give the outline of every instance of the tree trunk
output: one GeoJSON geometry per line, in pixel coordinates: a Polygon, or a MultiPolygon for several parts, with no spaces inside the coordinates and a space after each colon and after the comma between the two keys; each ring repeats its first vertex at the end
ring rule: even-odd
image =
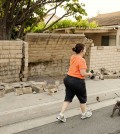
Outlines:
{"type": "Polygon", "coordinates": [[[7,40],[11,40],[12,28],[12,24],[10,23],[9,22],[6,26],[7,39],[7,40]]]}
{"type": "Polygon", "coordinates": [[[6,40],[7,39],[6,26],[5,26],[1,24],[0,25],[0,40],[6,40]]]}
{"type": "Polygon", "coordinates": [[[10,40],[11,38],[11,29],[10,25],[8,26],[5,24],[1,24],[0,22],[0,40],[10,40]]]}

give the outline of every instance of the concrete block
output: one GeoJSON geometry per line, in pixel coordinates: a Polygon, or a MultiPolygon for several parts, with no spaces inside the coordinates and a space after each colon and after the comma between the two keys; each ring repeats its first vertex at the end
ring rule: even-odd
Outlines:
{"type": "Polygon", "coordinates": [[[23,95],[23,92],[22,87],[19,83],[18,85],[14,85],[14,87],[15,95],[20,96],[18,95],[23,95]]]}
{"type": "Polygon", "coordinates": [[[2,46],[0,46],[0,53],[2,49],[2,46]]]}
{"type": "Polygon", "coordinates": [[[23,58],[23,55],[22,54],[16,54],[15,58],[16,57],[17,58],[21,58],[19,59],[23,58]]]}
{"type": "Polygon", "coordinates": [[[32,88],[30,87],[23,87],[22,90],[23,90],[23,94],[33,93],[32,92],[32,88]]]}
{"type": "Polygon", "coordinates": [[[22,51],[20,50],[9,50],[9,53],[12,54],[22,54],[22,51]]]}
{"type": "Polygon", "coordinates": [[[32,93],[32,89],[30,85],[30,84],[25,83],[23,84],[22,85],[22,89],[24,94],[32,93]]]}
{"type": "Polygon", "coordinates": [[[14,87],[12,85],[5,83],[5,94],[12,92],[14,92],[14,87]]]}
{"type": "Polygon", "coordinates": [[[41,87],[37,85],[32,85],[32,89],[34,93],[34,91],[37,93],[43,93],[44,91],[43,87],[41,85],[41,87]]]}
{"type": "Polygon", "coordinates": [[[25,82],[27,81],[27,78],[22,78],[22,81],[25,82]]]}
{"type": "Polygon", "coordinates": [[[3,50],[5,51],[1,51],[1,55],[8,55],[9,54],[9,50],[3,50]]]}
{"type": "Polygon", "coordinates": [[[8,46],[6,45],[4,46],[3,44],[2,48],[3,52],[5,50],[9,50],[10,48],[9,44],[8,46]]]}
{"type": "Polygon", "coordinates": [[[13,48],[17,50],[22,50],[22,45],[18,45],[13,48]]]}

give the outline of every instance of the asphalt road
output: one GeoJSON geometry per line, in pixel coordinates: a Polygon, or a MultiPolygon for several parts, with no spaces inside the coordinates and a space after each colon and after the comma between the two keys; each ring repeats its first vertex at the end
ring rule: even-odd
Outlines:
{"type": "Polygon", "coordinates": [[[80,119],[80,115],[79,115],[72,117],[68,118],[66,123],[62,123],[57,121],[56,122],[45,125],[31,129],[22,132],[16,133],[19,134],[120,134],[120,116],[118,116],[117,110],[113,118],[110,117],[110,114],[111,116],[113,106],[107,106],[109,107],[102,108],[98,110],[94,111],[93,112],[93,116],[91,118],[83,120],[80,119]]]}

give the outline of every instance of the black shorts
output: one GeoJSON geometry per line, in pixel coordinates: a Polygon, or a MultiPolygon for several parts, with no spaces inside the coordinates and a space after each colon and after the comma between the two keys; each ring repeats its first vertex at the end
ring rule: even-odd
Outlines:
{"type": "Polygon", "coordinates": [[[64,79],[64,83],[66,90],[65,89],[66,93],[65,100],[64,101],[72,102],[73,99],[75,95],[76,95],[80,102],[81,103],[86,103],[87,99],[86,88],[85,80],[83,79],[78,78],[67,75],[64,79]]]}

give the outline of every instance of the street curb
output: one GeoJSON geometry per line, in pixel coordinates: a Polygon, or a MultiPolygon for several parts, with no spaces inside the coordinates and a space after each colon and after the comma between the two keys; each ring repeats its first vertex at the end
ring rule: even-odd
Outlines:
{"type": "MultiPolygon", "coordinates": [[[[32,119],[39,117],[47,116],[58,113],[60,110],[63,100],[59,100],[57,101],[46,103],[41,104],[27,107],[21,108],[16,109],[4,112],[0,112],[0,126],[3,126],[16,123],[19,122],[20,122],[32,119]]],[[[88,100],[87,104],[92,104],[98,102],[96,99],[98,97],[99,97],[99,101],[102,101],[110,99],[119,97],[120,95],[120,89],[113,89],[115,90],[111,90],[97,93],[88,94],[88,100]]],[[[79,107],[79,102],[75,97],[74,101],[73,101],[68,109],[71,109],[79,107]]]]}

